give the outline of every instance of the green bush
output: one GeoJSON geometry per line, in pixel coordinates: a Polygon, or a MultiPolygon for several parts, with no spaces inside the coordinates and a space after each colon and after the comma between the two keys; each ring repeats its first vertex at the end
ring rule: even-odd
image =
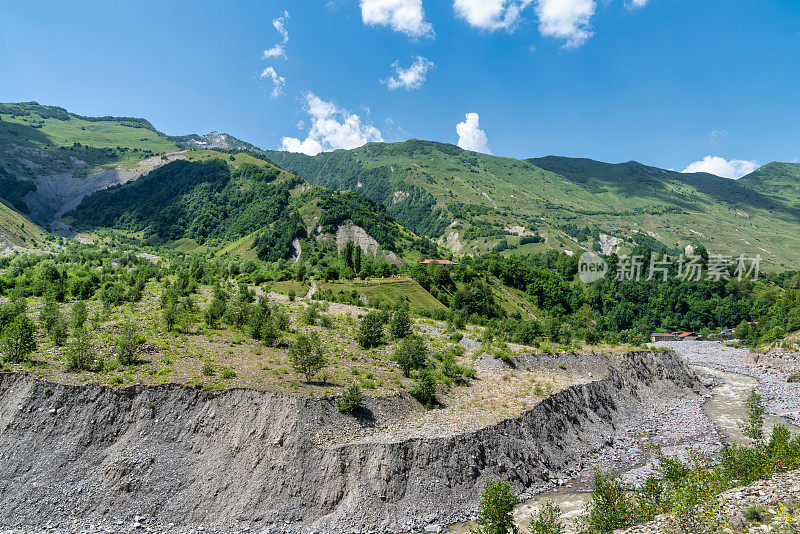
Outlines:
{"type": "Polygon", "coordinates": [[[399,301],[394,307],[391,318],[389,322],[389,334],[396,339],[402,339],[412,334],[412,324],[409,313],[409,308],[407,303],[403,301],[399,301]]]}
{"type": "Polygon", "coordinates": [[[314,376],[327,365],[327,360],[324,355],[321,340],[316,332],[312,332],[308,335],[300,335],[290,350],[290,358],[292,366],[297,373],[302,373],[305,377],[306,383],[310,383],[314,376]]]}
{"type": "Polygon", "coordinates": [[[88,315],[86,304],[83,300],[78,300],[72,306],[70,316],[70,325],[74,332],[80,330],[85,326],[88,315]]]}
{"type": "Polygon", "coordinates": [[[39,317],[39,321],[42,329],[45,333],[49,334],[51,330],[59,320],[61,317],[59,310],[58,304],[54,298],[47,297],[40,311],[39,317]]]}
{"type": "Polygon", "coordinates": [[[427,358],[427,347],[423,338],[416,336],[404,338],[401,342],[395,349],[393,354],[393,358],[403,372],[406,377],[410,377],[412,371],[422,369],[425,365],[427,358]]]}
{"type": "Polygon", "coordinates": [[[565,534],[566,530],[560,519],[562,512],[561,508],[551,501],[547,501],[543,507],[532,517],[528,534],[565,534]]]}
{"type": "Polygon", "coordinates": [[[482,494],[479,506],[479,511],[476,521],[476,526],[470,530],[470,534],[516,534],[520,532],[513,522],[513,510],[517,503],[517,499],[513,492],[509,483],[503,480],[494,480],[487,483],[482,494]]]}
{"type": "Polygon", "coordinates": [[[116,353],[117,359],[121,365],[128,365],[136,363],[138,355],[144,342],[144,338],[139,332],[135,324],[129,321],[127,321],[121,325],[119,334],[114,341],[116,348],[116,353]]]}
{"type": "Polygon", "coordinates": [[[25,360],[28,355],[36,349],[35,333],[36,328],[32,320],[24,312],[15,318],[2,332],[2,337],[5,360],[14,363],[19,363],[25,360]]]}
{"type": "Polygon", "coordinates": [[[431,371],[427,367],[418,372],[415,378],[415,382],[409,393],[422,404],[429,408],[438,404],[437,391],[436,382],[431,371]]]}
{"type": "Polygon", "coordinates": [[[370,348],[381,345],[384,340],[384,330],[385,316],[382,312],[371,311],[362,318],[357,334],[357,342],[364,348],[370,348]]]}
{"type": "Polygon", "coordinates": [[[227,305],[228,295],[219,286],[215,286],[213,299],[207,308],[204,313],[204,320],[207,325],[212,328],[217,328],[224,315],[227,310],[227,305]]]}
{"type": "Polygon", "coordinates": [[[754,388],[748,397],[746,402],[747,406],[747,420],[739,425],[744,435],[748,437],[757,444],[764,440],[764,435],[763,424],[765,411],[764,410],[761,397],[754,388]]]}
{"type": "Polygon", "coordinates": [[[233,368],[227,366],[222,369],[221,376],[224,379],[232,379],[236,377],[237,375],[233,368]]]}
{"type": "Polygon", "coordinates": [[[579,521],[580,527],[579,531],[583,534],[608,534],[617,529],[633,525],[638,522],[635,514],[636,506],[627,489],[623,486],[619,473],[608,473],[596,472],[594,476],[592,497],[579,521]]]}
{"type": "Polygon", "coordinates": [[[70,372],[99,370],[101,366],[100,361],[93,346],[90,335],[84,328],[76,332],[74,337],[71,342],[67,345],[66,352],[66,370],[70,372]]]}
{"type": "Polygon", "coordinates": [[[320,315],[319,306],[318,304],[312,302],[311,304],[307,305],[304,309],[301,314],[301,319],[304,324],[309,325],[315,325],[319,319],[320,315]]]}
{"type": "Polygon", "coordinates": [[[362,396],[360,388],[357,383],[353,383],[347,389],[337,403],[338,410],[343,413],[353,413],[359,409],[362,401],[362,396]]]}
{"type": "Polygon", "coordinates": [[[68,329],[66,320],[59,314],[57,319],[48,332],[49,337],[54,344],[58,346],[63,346],[68,337],[68,329]]]}

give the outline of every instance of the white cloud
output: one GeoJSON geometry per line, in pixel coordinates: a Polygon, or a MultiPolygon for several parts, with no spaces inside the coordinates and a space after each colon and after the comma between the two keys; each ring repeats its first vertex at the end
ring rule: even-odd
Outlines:
{"type": "Polygon", "coordinates": [[[759,166],[756,161],[736,160],[727,160],[721,157],[715,156],[707,156],[702,160],[691,163],[686,169],[681,172],[686,173],[705,172],[726,178],[737,179],[750,173],[756,170],[759,166]]]}
{"type": "Polygon", "coordinates": [[[301,140],[297,138],[287,137],[282,137],[282,150],[293,152],[299,152],[313,156],[321,152],[339,149],[349,149],[356,148],[370,142],[381,142],[383,138],[380,131],[372,125],[362,123],[361,118],[356,114],[352,114],[330,102],[322,100],[313,93],[308,92],[305,97],[305,108],[311,119],[311,127],[305,140],[301,140]]]}
{"type": "Polygon", "coordinates": [[[512,29],[519,19],[521,12],[534,0],[454,0],[453,5],[455,11],[458,16],[468,22],[471,26],[490,31],[501,29],[512,29]]]}
{"type": "Polygon", "coordinates": [[[435,67],[434,63],[422,56],[416,56],[415,62],[409,68],[402,68],[398,60],[392,64],[395,74],[380,82],[386,84],[389,90],[395,90],[401,88],[408,90],[419,89],[426,80],[426,77],[429,70],[435,67]]]}
{"type": "Polygon", "coordinates": [[[267,78],[271,80],[273,84],[273,89],[271,94],[272,98],[276,98],[282,94],[283,94],[283,89],[286,81],[285,77],[278,75],[274,68],[270,66],[263,70],[260,76],[263,79],[267,78]]]}
{"type": "Polygon", "coordinates": [[[479,115],[476,113],[467,113],[465,121],[457,124],[456,129],[459,136],[458,145],[462,149],[491,154],[488,144],[488,140],[485,132],[479,128],[479,115]]]}
{"type": "Polygon", "coordinates": [[[729,132],[726,130],[714,130],[709,133],[709,142],[713,144],[718,144],[728,138],[729,132]]]}
{"type": "Polygon", "coordinates": [[[630,0],[629,4],[629,7],[633,8],[637,8],[645,6],[648,2],[650,0],[630,0]]]}
{"type": "Polygon", "coordinates": [[[434,34],[432,26],[429,22],[425,21],[425,14],[422,4],[422,0],[360,0],[362,19],[365,24],[388,26],[411,37],[430,37],[434,34]]]}
{"type": "Polygon", "coordinates": [[[539,18],[539,27],[541,35],[567,40],[566,47],[571,48],[578,47],[593,35],[590,25],[590,21],[596,10],[596,0],[536,0],[535,12],[539,18]]]}
{"type": "Polygon", "coordinates": [[[289,40],[289,34],[286,26],[286,22],[289,17],[289,12],[285,10],[283,16],[273,19],[272,23],[276,30],[281,36],[281,40],[271,48],[264,51],[263,55],[265,59],[274,58],[286,58],[285,47],[289,40]]]}

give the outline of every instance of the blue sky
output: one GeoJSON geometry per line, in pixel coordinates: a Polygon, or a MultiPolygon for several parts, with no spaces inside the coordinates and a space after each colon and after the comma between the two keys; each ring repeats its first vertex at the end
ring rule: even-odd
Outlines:
{"type": "Polygon", "coordinates": [[[566,155],[616,162],[634,160],[680,171],[697,161],[696,168],[736,176],[756,164],[800,159],[800,2],[789,0],[297,0],[157,2],[12,1],[3,3],[3,30],[0,34],[0,101],[34,100],[86,115],[128,115],[145,117],[169,135],[220,130],[268,149],[284,147],[311,152],[378,139],[394,141],[412,138],[438,140],[511,157],[566,155]],[[420,68],[398,75],[416,63],[420,68]],[[289,35],[286,41],[274,21],[289,35]]]}

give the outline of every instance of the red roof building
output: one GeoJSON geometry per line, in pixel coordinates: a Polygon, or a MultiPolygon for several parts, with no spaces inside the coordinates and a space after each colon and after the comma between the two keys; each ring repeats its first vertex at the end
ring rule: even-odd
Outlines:
{"type": "Polygon", "coordinates": [[[449,260],[430,259],[426,259],[419,263],[422,265],[428,265],[432,263],[437,263],[441,265],[458,265],[458,263],[457,262],[453,262],[449,260]]]}

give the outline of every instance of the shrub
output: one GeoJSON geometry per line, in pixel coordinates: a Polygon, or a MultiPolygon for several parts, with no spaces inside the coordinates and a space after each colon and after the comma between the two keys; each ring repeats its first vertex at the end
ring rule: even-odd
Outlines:
{"type": "Polygon", "coordinates": [[[409,313],[408,304],[401,301],[396,304],[393,310],[392,316],[389,322],[389,333],[393,338],[398,339],[404,338],[412,334],[412,324],[409,313]]]}
{"type": "Polygon", "coordinates": [[[280,332],[277,327],[275,318],[271,315],[262,323],[260,333],[260,338],[266,345],[271,347],[276,345],[277,342],[280,337],[280,332]]]}
{"type": "Polygon", "coordinates": [[[357,335],[357,342],[364,348],[369,348],[377,346],[383,343],[384,337],[384,314],[376,311],[371,311],[362,318],[357,335]]]}
{"type": "Polygon", "coordinates": [[[178,313],[177,306],[171,303],[164,307],[162,311],[162,317],[166,327],[167,327],[167,331],[172,331],[177,322],[178,318],[178,313]]]}
{"type": "Polygon", "coordinates": [[[337,403],[338,410],[343,413],[352,413],[359,409],[362,401],[362,396],[360,388],[357,383],[352,383],[347,389],[337,403]]]}
{"type": "Polygon", "coordinates": [[[766,508],[762,506],[755,505],[749,507],[744,511],[743,515],[746,520],[752,522],[760,523],[766,520],[766,508]]]}
{"type": "Polygon", "coordinates": [[[227,302],[228,296],[218,285],[214,289],[214,296],[212,301],[204,313],[204,319],[207,325],[212,328],[216,328],[222,319],[227,309],[227,302]]]}
{"type": "Polygon", "coordinates": [[[215,371],[215,366],[214,366],[212,361],[208,360],[206,360],[202,368],[202,374],[206,376],[210,376],[214,375],[215,371]]]}
{"type": "Polygon", "coordinates": [[[49,334],[51,330],[59,320],[61,318],[58,305],[55,299],[49,296],[45,301],[43,306],[40,311],[39,317],[39,321],[43,331],[48,334],[49,334]]]}
{"type": "Polygon", "coordinates": [[[532,345],[540,340],[543,335],[543,330],[541,325],[542,324],[535,320],[528,321],[521,321],[518,325],[515,339],[519,344],[532,345]]]}
{"type": "Polygon", "coordinates": [[[457,364],[455,351],[452,350],[440,355],[439,360],[440,358],[439,370],[442,376],[448,381],[454,381],[456,384],[463,385],[467,383],[467,378],[475,378],[475,370],[457,364]]]}
{"type": "Polygon", "coordinates": [[[73,304],[70,315],[70,325],[74,331],[81,330],[85,325],[88,315],[86,304],[82,299],[73,304]]]}
{"type": "Polygon", "coordinates": [[[271,322],[271,310],[268,304],[268,300],[262,296],[259,300],[256,306],[254,306],[249,315],[249,329],[251,337],[257,340],[261,339],[266,323],[271,322]]]}
{"type": "Polygon", "coordinates": [[[68,337],[68,329],[66,320],[59,314],[55,323],[51,327],[49,331],[49,337],[54,344],[58,346],[63,346],[68,337]]]}
{"type": "Polygon", "coordinates": [[[15,318],[3,331],[2,336],[5,360],[16,363],[22,362],[28,355],[36,349],[35,333],[36,328],[32,320],[24,312],[15,318]]]}
{"type": "Polygon", "coordinates": [[[403,372],[406,377],[410,377],[412,371],[422,369],[425,365],[427,358],[427,347],[425,341],[421,337],[413,336],[404,339],[394,351],[393,358],[403,372]]]}
{"type": "Polygon", "coordinates": [[[301,319],[304,324],[309,325],[315,325],[319,318],[320,314],[319,309],[319,305],[316,303],[311,303],[304,309],[301,315],[301,319]]]}
{"type": "Polygon", "coordinates": [[[632,517],[635,506],[622,482],[618,473],[608,473],[596,472],[594,476],[592,498],[580,520],[580,533],[610,533],[617,529],[626,527],[635,524],[636,520],[632,517]]]}
{"type": "Polygon", "coordinates": [[[691,451],[689,461],[685,464],[688,470],[680,479],[667,481],[664,499],[670,512],[673,524],[679,531],[701,534],[710,534],[719,532],[722,526],[723,512],[718,496],[725,488],[723,482],[714,470],[709,469],[707,460],[697,451],[691,451]]]}
{"type": "Polygon", "coordinates": [[[227,366],[222,369],[221,376],[224,379],[232,379],[236,377],[237,375],[233,368],[227,366]]]}
{"type": "Polygon", "coordinates": [[[327,360],[324,355],[321,342],[316,332],[312,332],[307,336],[301,334],[290,350],[290,357],[291,363],[295,371],[304,375],[307,383],[310,383],[314,375],[323,369],[327,364],[327,360]]]}
{"type": "Polygon", "coordinates": [[[436,382],[430,370],[426,368],[419,371],[415,378],[415,383],[409,393],[422,404],[429,408],[434,406],[438,403],[436,386],[436,382]]]}
{"type": "Polygon", "coordinates": [[[754,388],[748,397],[746,402],[747,406],[747,419],[744,423],[740,423],[739,426],[745,436],[749,437],[753,442],[758,443],[762,442],[764,438],[763,424],[764,420],[764,410],[761,397],[754,388]]]}
{"type": "Polygon", "coordinates": [[[115,342],[117,359],[121,365],[128,365],[136,363],[138,355],[144,342],[144,338],[138,331],[136,325],[129,321],[127,321],[121,325],[120,334],[116,337],[115,342]]]}
{"type": "Polygon", "coordinates": [[[10,325],[16,318],[22,314],[24,314],[27,307],[27,302],[22,298],[17,298],[5,303],[0,303],[0,334],[4,331],[6,327],[10,325]]]}
{"type": "Polygon", "coordinates": [[[275,326],[279,331],[284,331],[288,330],[290,323],[290,319],[288,314],[283,306],[277,305],[272,308],[272,316],[274,320],[275,326]]]}
{"type": "Polygon", "coordinates": [[[251,305],[247,298],[240,295],[240,296],[231,303],[226,310],[223,319],[227,324],[236,328],[241,328],[248,323],[251,309],[251,305]]]}
{"type": "Polygon", "coordinates": [[[96,354],[89,334],[85,329],[77,330],[74,338],[68,345],[66,351],[66,370],[71,372],[99,370],[100,364],[96,354]]]}
{"type": "Polygon", "coordinates": [[[551,501],[547,501],[545,505],[532,518],[528,534],[564,534],[566,530],[560,519],[562,512],[561,508],[551,501]]]}
{"type": "Polygon", "coordinates": [[[479,511],[476,521],[476,527],[471,530],[471,534],[515,534],[519,532],[513,521],[513,511],[517,501],[509,483],[502,480],[489,481],[483,491],[479,506],[479,511]]]}

